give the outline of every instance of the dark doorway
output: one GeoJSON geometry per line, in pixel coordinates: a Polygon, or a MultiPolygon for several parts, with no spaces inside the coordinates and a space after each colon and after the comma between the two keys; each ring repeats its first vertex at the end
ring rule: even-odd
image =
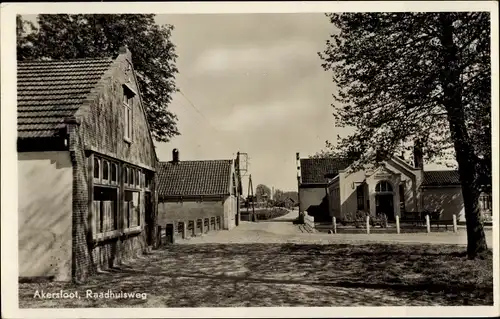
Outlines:
{"type": "Polygon", "coordinates": [[[385,214],[386,215],[388,220],[390,221],[394,221],[395,220],[394,209],[393,198],[393,194],[377,194],[376,197],[376,213],[377,215],[381,214],[385,214]]]}
{"type": "Polygon", "coordinates": [[[154,229],[153,208],[152,197],[150,192],[145,192],[145,222],[146,238],[147,244],[148,246],[153,245],[153,237],[154,239],[153,233],[154,229]]]}

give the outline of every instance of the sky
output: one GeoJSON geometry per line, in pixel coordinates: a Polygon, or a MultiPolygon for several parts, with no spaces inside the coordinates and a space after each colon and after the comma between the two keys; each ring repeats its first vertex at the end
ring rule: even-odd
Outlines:
{"type": "MultiPolygon", "coordinates": [[[[283,190],[297,190],[295,153],[299,152],[301,157],[308,157],[324,148],[326,140],[333,141],[337,134],[346,135],[334,126],[331,103],[334,87],[330,73],[323,70],[318,52],[324,50],[325,42],[334,28],[323,13],[298,13],[294,14],[225,14],[157,15],[157,23],[174,25],[172,40],[176,44],[178,74],[175,80],[182,93],[176,93],[169,108],[178,116],[178,128],[181,134],[167,143],[157,143],[157,154],[160,160],[170,160],[172,148],[179,148],[180,160],[219,159],[235,158],[237,151],[248,153],[249,168],[254,188],[260,183],[283,190]]],[[[248,184],[248,179],[244,179],[244,184],[248,184]]]]}
{"type": "MultiPolygon", "coordinates": [[[[302,159],[324,149],[326,139],[334,143],[337,135],[345,136],[349,133],[348,129],[335,127],[332,104],[335,87],[330,72],[323,70],[318,53],[324,49],[328,38],[335,30],[323,13],[264,13],[260,14],[156,14],[156,23],[173,25],[172,40],[176,47],[178,73],[176,77],[176,83],[181,92],[174,94],[172,102],[168,107],[178,118],[177,126],[181,134],[164,143],[155,142],[159,161],[170,161],[173,148],[178,148],[181,160],[234,159],[238,151],[248,154],[248,171],[243,180],[244,195],[248,192],[248,174],[252,175],[253,187],[262,184],[286,191],[297,190],[296,151],[302,159]]],[[[446,167],[426,162],[426,169],[441,169],[446,167]]],[[[36,21],[36,15],[25,15],[26,20],[36,21]]]]}

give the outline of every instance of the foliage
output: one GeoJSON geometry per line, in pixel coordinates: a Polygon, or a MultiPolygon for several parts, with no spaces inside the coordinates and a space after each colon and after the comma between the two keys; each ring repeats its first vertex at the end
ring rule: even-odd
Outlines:
{"type": "Polygon", "coordinates": [[[298,200],[298,194],[297,192],[289,191],[285,192],[279,189],[276,189],[274,193],[273,198],[272,205],[275,206],[280,207],[291,208],[297,204],[298,200]]]}
{"type": "Polygon", "coordinates": [[[260,202],[265,200],[270,199],[271,193],[271,189],[267,186],[262,184],[258,184],[255,191],[256,200],[260,202]]]}
{"type": "MultiPolygon", "coordinates": [[[[426,158],[448,155],[452,142],[448,120],[448,113],[443,104],[444,94],[447,79],[442,79],[443,45],[440,33],[441,25],[438,14],[420,13],[355,13],[351,14],[329,14],[330,22],[341,30],[331,36],[332,40],[328,40],[325,51],[320,54],[325,69],[333,71],[333,79],[339,90],[334,96],[334,119],[341,126],[351,126],[357,129],[356,134],[340,139],[341,154],[359,157],[364,162],[373,161],[377,153],[388,156],[411,148],[411,141],[421,139],[426,148],[426,158]]],[[[447,13],[455,26],[453,36],[460,52],[459,60],[463,103],[467,114],[466,123],[477,156],[488,157],[491,152],[490,136],[491,132],[490,105],[489,18],[486,13],[447,13]]],[[[334,146],[327,141],[327,149],[332,150],[334,146]]]]}
{"type": "Polygon", "coordinates": [[[177,89],[175,83],[175,75],[178,71],[175,64],[177,56],[175,52],[175,45],[171,42],[172,25],[159,25],[154,22],[155,14],[39,14],[37,18],[38,28],[25,28],[29,23],[17,16],[17,60],[36,59],[61,59],[84,58],[111,56],[117,55],[120,47],[126,45],[132,53],[132,57],[153,137],[158,141],[167,141],[174,136],[179,135],[176,124],[177,117],[166,108],[172,100],[172,95],[177,89]]]}
{"type": "Polygon", "coordinates": [[[340,156],[357,159],[352,169],[360,168],[369,163],[378,163],[395,154],[400,154],[418,144],[423,145],[426,159],[453,156],[458,164],[468,228],[469,257],[473,258],[477,254],[487,249],[483,230],[478,220],[478,211],[477,199],[482,188],[491,184],[491,82],[490,59],[490,13],[478,12],[407,13],[358,13],[326,14],[335,28],[323,52],[319,53],[325,70],[332,71],[334,82],[338,90],[334,97],[334,117],[339,126],[355,127],[354,133],[340,140],[336,150],[332,150],[332,144],[328,144],[330,156],[340,156]]]}
{"type": "Polygon", "coordinates": [[[283,216],[287,214],[289,212],[286,209],[277,207],[273,207],[273,208],[262,211],[260,211],[256,212],[256,216],[257,220],[267,220],[283,216]]]}
{"type": "Polygon", "coordinates": [[[375,216],[371,216],[369,212],[360,210],[352,212],[352,211],[346,213],[344,217],[338,221],[344,226],[348,225],[352,225],[358,228],[366,228],[366,217],[370,215],[370,226],[379,226],[383,228],[388,228],[388,222],[386,214],[380,214],[375,216]]]}

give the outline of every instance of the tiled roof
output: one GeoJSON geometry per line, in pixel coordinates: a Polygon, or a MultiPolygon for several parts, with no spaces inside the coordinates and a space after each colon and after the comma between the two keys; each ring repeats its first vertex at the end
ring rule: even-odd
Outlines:
{"type": "Polygon", "coordinates": [[[454,170],[441,170],[437,171],[424,171],[424,178],[421,186],[437,186],[456,185],[460,185],[460,177],[458,171],[454,170]]]}
{"type": "Polygon", "coordinates": [[[328,182],[328,179],[324,177],[327,174],[337,175],[339,170],[345,169],[349,166],[349,162],[347,159],[339,158],[322,158],[318,159],[316,158],[314,159],[300,159],[301,175],[302,180],[302,184],[324,184],[328,182]]]}
{"type": "Polygon", "coordinates": [[[230,181],[232,170],[232,160],[201,160],[197,161],[180,161],[176,163],[168,162],[161,162],[158,177],[159,182],[158,189],[158,194],[160,198],[182,196],[200,196],[229,194],[230,181]]]}
{"type": "Polygon", "coordinates": [[[47,137],[55,136],[65,126],[64,121],[76,112],[92,89],[112,63],[112,58],[97,58],[95,59],[86,59],[59,61],[40,61],[18,62],[17,69],[17,102],[18,138],[47,137]]]}

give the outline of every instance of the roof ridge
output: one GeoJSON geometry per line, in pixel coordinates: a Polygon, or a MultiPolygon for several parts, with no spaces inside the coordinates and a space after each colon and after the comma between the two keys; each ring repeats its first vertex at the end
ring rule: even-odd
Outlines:
{"type": "Polygon", "coordinates": [[[450,169],[448,170],[442,169],[438,170],[424,170],[424,173],[431,172],[458,172],[458,170],[456,169],[450,169]]]}
{"type": "MultiPolygon", "coordinates": [[[[179,163],[186,162],[214,162],[229,161],[229,162],[233,160],[231,159],[204,159],[202,160],[179,160],[179,163]]],[[[160,164],[165,163],[172,163],[172,161],[159,161],[160,164]]]]}
{"type": "Polygon", "coordinates": [[[38,59],[28,60],[17,61],[18,64],[42,63],[59,62],[65,62],[86,61],[93,61],[100,60],[111,61],[115,59],[111,56],[105,56],[103,57],[92,57],[80,58],[62,59],[58,59],[42,60],[38,59]]]}

